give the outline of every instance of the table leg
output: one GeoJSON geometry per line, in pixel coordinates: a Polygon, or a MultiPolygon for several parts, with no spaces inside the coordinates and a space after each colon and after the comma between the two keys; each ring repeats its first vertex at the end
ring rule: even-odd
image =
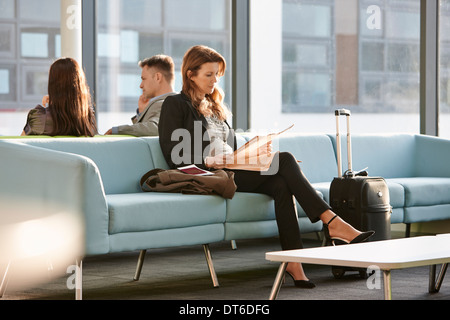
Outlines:
{"type": "Polygon", "coordinates": [[[2,280],[0,284],[0,298],[2,298],[6,290],[8,284],[10,273],[9,275],[9,270],[11,263],[11,261],[9,261],[9,262],[6,269],[2,280]]]}
{"type": "Polygon", "coordinates": [[[443,281],[448,267],[448,263],[442,265],[441,270],[438,277],[436,285],[436,292],[439,292],[443,281]]]}
{"type": "Polygon", "coordinates": [[[270,297],[270,300],[276,300],[278,296],[285,274],[288,263],[287,262],[283,262],[280,266],[276,277],[274,283],[270,297]]]}
{"type": "Polygon", "coordinates": [[[439,292],[446,273],[448,267],[448,263],[442,265],[440,272],[436,280],[436,265],[434,265],[430,266],[429,285],[429,293],[437,293],[439,292]]]}
{"type": "Polygon", "coordinates": [[[82,260],[80,259],[78,260],[76,260],[75,283],[75,299],[78,300],[82,300],[82,260]]]}
{"type": "Polygon", "coordinates": [[[385,300],[392,300],[392,296],[391,281],[391,270],[383,270],[384,276],[384,290],[385,300]]]}

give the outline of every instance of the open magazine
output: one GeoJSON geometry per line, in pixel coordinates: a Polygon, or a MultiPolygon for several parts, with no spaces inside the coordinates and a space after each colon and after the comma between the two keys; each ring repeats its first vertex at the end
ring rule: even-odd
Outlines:
{"type": "Polygon", "coordinates": [[[196,175],[202,176],[213,175],[213,173],[202,169],[198,167],[195,165],[188,165],[190,166],[181,167],[177,169],[187,174],[196,175]]]}
{"type": "Polygon", "coordinates": [[[228,163],[224,164],[225,168],[233,170],[264,171],[268,171],[272,163],[274,157],[277,153],[265,154],[260,154],[260,150],[271,143],[274,138],[291,129],[295,125],[293,125],[278,133],[274,133],[264,136],[256,136],[234,152],[234,159],[233,163],[228,163]]]}

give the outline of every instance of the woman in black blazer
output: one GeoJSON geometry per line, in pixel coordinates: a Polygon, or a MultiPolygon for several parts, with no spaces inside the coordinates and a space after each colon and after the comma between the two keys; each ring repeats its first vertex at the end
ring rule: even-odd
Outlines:
{"type": "MultiPolygon", "coordinates": [[[[228,157],[236,148],[236,142],[233,132],[227,122],[229,115],[223,103],[224,93],[217,84],[220,77],[224,75],[226,67],[226,60],[213,49],[203,46],[194,46],[184,56],[182,68],[183,89],[180,94],[166,98],[163,105],[159,125],[160,144],[165,158],[171,168],[194,164],[202,168],[211,170],[224,168],[223,164],[232,159],[228,157]]],[[[239,170],[233,170],[238,192],[250,192],[266,194],[274,198],[276,218],[278,226],[281,246],[283,250],[302,249],[302,243],[293,196],[296,198],[312,222],[323,221],[325,234],[329,242],[340,241],[347,243],[355,243],[367,240],[374,232],[362,233],[352,227],[334,214],[329,206],[317,193],[303,174],[295,158],[289,153],[276,153],[273,162],[278,164],[278,169],[274,175],[263,175],[259,172],[239,170]]],[[[296,287],[311,288],[316,287],[306,276],[300,263],[290,263],[286,271],[293,279],[296,287]]],[[[263,155],[271,152],[270,146],[259,150],[263,155]]]]}

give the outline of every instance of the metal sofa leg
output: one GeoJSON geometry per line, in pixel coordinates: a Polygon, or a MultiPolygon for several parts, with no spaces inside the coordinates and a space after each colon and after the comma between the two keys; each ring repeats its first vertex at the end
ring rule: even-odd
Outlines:
{"type": "Polygon", "coordinates": [[[208,244],[204,245],[203,246],[204,250],[206,259],[214,287],[219,287],[219,283],[218,280],[214,267],[211,254],[210,249],[208,244]]]}
{"type": "Polygon", "coordinates": [[[4,274],[3,278],[0,284],[0,298],[2,298],[3,297],[7,287],[9,279],[9,270],[11,263],[12,262],[9,262],[4,274]]]}
{"type": "Polygon", "coordinates": [[[235,240],[231,240],[231,244],[232,250],[237,250],[237,244],[235,240]]]}
{"type": "Polygon", "coordinates": [[[135,281],[139,281],[141,273],[145,258],[145,256],[147,252],[147,250],[141,250],[139,256],[136,270],[135,275],[133,280],[135,281]]]}

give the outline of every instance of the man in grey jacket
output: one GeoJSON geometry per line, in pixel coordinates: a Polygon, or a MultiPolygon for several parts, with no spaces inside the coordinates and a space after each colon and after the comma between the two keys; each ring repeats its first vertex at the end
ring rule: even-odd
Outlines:
{"type": "Polygon", "coordinates": [[[112,135],[116,134],[123,135],[130,135],[138,137],[145,136],[158,136],[158,126],[162,105],[166,97],[175,94],[174,89],[175,78],[174,63],[171,57],[164,55],[157,55],[139,62],[139,65],[142,69],[142,81],[140,87],[143,93],[139,99],[138,106],[137,115],[132,118],[133,125],[123,125],[114,127],[106,132],[105,135],[112,135]]]}

